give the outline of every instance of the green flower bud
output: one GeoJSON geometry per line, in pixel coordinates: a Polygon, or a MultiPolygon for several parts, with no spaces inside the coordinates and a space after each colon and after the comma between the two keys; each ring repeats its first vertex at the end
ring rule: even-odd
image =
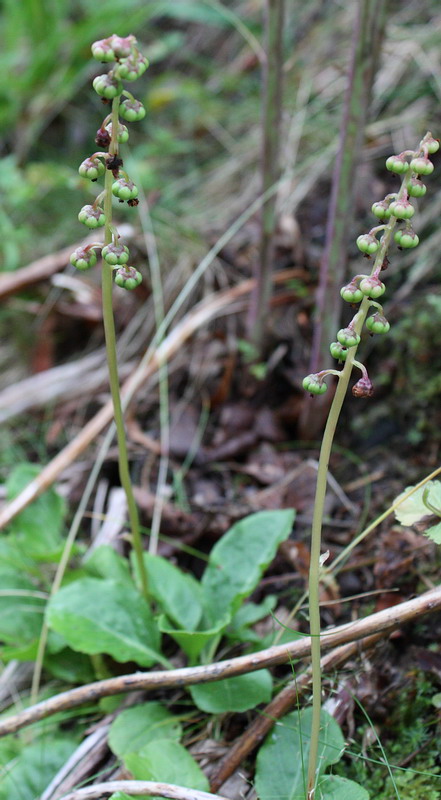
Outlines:
{"type": "Polygon", "coordinates": [[[368,330],[372,333],[379,334],[383,334],[387,333],[390,329],[390,324],[384,316],[378,312],[370,316],[366,320],[366,326],[368,330]]]}
{"type": "Polygon", "coordinates": [[[104,226],[105,222],[105,217],[103,209],[99,207],[94,208],[92,205],[85,205],[80,211],[78,215],[79,221],[84,223],[88,228],[93,229],[104,226]]]}
{"type": "Polygon", "coordinates": [[[363,234],[357,237],[356,244],[360,251],[366,254],[371,255],[377,252],[380,246],[377,240],[374,235],[370,234],[363,234]]]}
{"type": "Polygon", "coordinates": [[[310,374],[303,379],[302,384],[304,389],[311,394],[319,395],[324,394],[327,390],[327,385],[324,380],[319,378],[317,374],[310,374]]]}
{"type": "MultiPolygon", "coordinates": [[[[118,143],[126,143],[129,138],[129,132],[127,128],[124,124],[118,123],[117,139],[118,143]]],[[[112,136],[112,122],[105,126],[105,129],[110,136],[112,136]]]]}
{"type": "Polygon", "coordinates": [[[137,198],[138,194],[138,189],[132,181],[121,178],[113,183],[112,187],[112,191],[113,195],[121,201],[129,201],[137,198]]]}
{"type": "Polygon", "coordinates": [[[85,247],[79,247],[70,255],[70,263],[78,269],[83,271],[88,269],[94,266],[97,262],[97,257],[94,249],[85,247]]]}
{"type": "Polygon", "coordinates": [[[432,162],[427,158],[420,156],[412,159],[410,166],[412,170],[418,174],[425,175],[429,175],[434,171],[434,166],[432,162]]]}
{"type": "Polygon", "coordinates": [[[339,342],[332,342],[330,346],[330,352],[333,358],[337,359],[340,362],[346,360],[348,350],[339,342]]]}
{"type": "Polygon", "coordinates": [[[119,78],[128,81],[133,81],[140,77],[144,73],[148,66],[148,60],[138,52],[136,57],[130,57],[124,60],[118,67],[117,72],[119,78]]]}
{"type": "Polygon", "coordinates": [[[369,276],[360,280],[360,289],[363,293],[363,294],[372,299],[375,299],[381,296],[385,291],[385,287],[384,283],[380,281],[378,277],[374,276],[369,276]]]}
{"type": "Polygon", "coordinates": [[[409,196],[418,198],[423,196],[426,194],[427,188],[423,183],[416,178],[412,177],[406,186],[409,196]]]}
{"type": "Polygon", "coordinates": [[[374,215],[375,216],[380,219],[390,219],[391,213],[389,207],[389,203],[384,200],[382,201],[376,202],[372,205],[371,210],[374,215]]]}
{"type": "Polygon", "coordinates": [[[87,178],[92,181],[96,181],[99,177],[103,175],[105,171],[105,166],[99,159],[87,158],[80,164],[79,171],[80,176],[87,178]]]}
{"type": "Polygon", "coordinates": [[[391,171],[397,174],[402,174],[406,172],[409,167],[409,165],[403,156],[398,156],[394,155],[389,157],[386,161],[386,168],[391,171]]]}
{"type": "Polygon", "coordinates": [[[123,266],[115,272],[115,282],[119,287],[131,290],[135,289],[142,281],[142,274],[132,266],[123,266]]]}
{"type": "Polygon", "coordinates": [[[121,103],[119,110],[120,116],[127,121],[131,122],[138,121],[142,120],[144,118],[146,113],[145,108],[140,101],[127,99],[121,103]]]}
{"type": "Polygon", "coordinates": [[[390,208],[391,214],[397,218],[402,219],[409,219],[413,216],[415,212],[414,208],[410,202],[405,200],[397,200],[390,203],[390,208]]]}
{"type": "Polygon", "coordinates": [[[120,82],[113,77],[111,73],[107,73],[96,77],[93,81],[93,87],[98,95],[107,99],[113,99],[122,93],[122,86],[120,82]]]}
{"type": "Polygon", "coordinates": [[[110,244],[105,246],[102,250],[102,256],[107,263],[113,266],[116,265],[123,265],[127,263],[129,259],[129,249],[127,246],[118,244],[110,244]]]}
{"type": "Polygon", "coordinates": [[[418,246],[419,242],[419,238],[415,232],[411,229],[397,232],[394,237],[395,240],[400,248],[410,249],[418,246]],[[397,233],[401,233],[399,237],[397,237],[397,233]]]}
{"type": "Polygon", "coordinates": [[[362,291],[358,288],[357,284],[353,280],[350,283],[342,287],[340,292],[342,299],[349,303],[354,304],[361,302],[364,296],[362,291]]]}
{"type": "Polygon", "coordinates": [[[429,154],[433,154],[439,151],[440,144],[439,140],[435,139],[432,137],[427,139],[426,139],[425,143],[427,147],[429,154]]]}
{"type": "Polygon", "coordinates": [[[344,329],[340,329],[337,333],[337,338],[338,342],[346,348],[349,348],[359,344],[360,340],[360,335],[355,332],[352,328],[348,327],[344,329]]]}
{"type": "Polygon", "coordinates": [[[93,43],[91,47],[93,57],[97,60],[101,62],[110,62],[115,61],[115,54],[110,44],[108,39],[102,39],[104,40],[99,40],[93,43]]]}

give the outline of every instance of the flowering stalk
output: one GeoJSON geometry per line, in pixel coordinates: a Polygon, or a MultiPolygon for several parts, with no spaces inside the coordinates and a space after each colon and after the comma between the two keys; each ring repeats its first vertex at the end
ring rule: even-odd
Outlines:
{"type": "Polygon", "coordinates": [[[115,330],[112,299],[113,279],[119,287],[131,290],[140,284],[142,276],[136,268],[128,265],[130,255],[128,247],[120,243],[118,232],[112,221],[112,205],[114,197],[130,206],[137,206],[138,189],[123,169],[123,162],[119,154],[119,143],[127,141],[129,135],[127,127],[120,122],[119,115],[129,121],[141,120],[145,115],[145,108],[128,92],[123,91],[122,80],[132,81],[143,74],[149,63],[137,49],[135,36],[120,37],[115,34],[106,39],[95,42],[92,46],[92,55],[99,61],[115,63],[107,74],[97,76],[93,82],[94,88],[106,105],[111,101],[111,113],[106,116],[96,135],[96,142],[100,148],[108,148],[107,152],[99,151],[83,161],[79,169],[80,175],[94,181],[104,174],[104,191],[98,195],[94,203],[83,207],[79,214],[79,220],[92,229],[104,226],[104,246],[96,243],[77,248],[70,258],[71,263],[80,270],[85,270],[95,265],[97,261],[96,249],[101,250],[102,261],[102,305],[110,388],[113,404],[118,446],[119,475],[127,500],[132,542],[137,563],[143,595],[147,599],[147,581],[138,513],[130,478],[126,438],[119,385],[115,330]],[[121,94],[130,98],[121,102],[121,94]]]}
{"type": "Polygon", "coordinates": [[[309,580],[309,605],[312,669],[312,723],[308,769],[307,800],[314,800],[320,769],[318,762],[318,749],[320,730],[321,695],[320,644],[320,611],[319,594],[321,559],[321,535],[327,482],[328,466],[336,427],[354,366],[361,370],[362,376],[352,388],[353,395],[357,397],[370,397],[373,393],[373,387],[364,365],[355,359],[364,323],[371,334],[387,333],[390,326],[384,315],[382,306],[375,301],[385,292],[385,287],[379,276],[386,269],[389,262],[387,256],[393,238],[399,249],[415,247],[419,241],[409,222],[415,211],[410,198],[424,196],[426,188],[419,178],[423,175],[428,175],[434,170],[428,156],[439,149],[439,142],[427,132],[416,151],[407,151],[387,159],[386,166],[390,171],[403,176],[400,189],[372,206],[372,213],[383,222],[357,238],[357,246],[367,259],[376,256],[370,273],[357,275],[341,290],[341,297],[352,304],[360,303],[358,310],[347,327],[340,330],[330,347],[331,355],[345,364],[340,371],[326,370],[306,377],[303,381],[303,388],[312,394],[323,394],[327,387],[325,377],[329,374],[337,374],[338,380],[323,436],[320,452],[311,536],[311,554],[309,580]],[[376,312],[367,318],[371,306],[376,312]]]}

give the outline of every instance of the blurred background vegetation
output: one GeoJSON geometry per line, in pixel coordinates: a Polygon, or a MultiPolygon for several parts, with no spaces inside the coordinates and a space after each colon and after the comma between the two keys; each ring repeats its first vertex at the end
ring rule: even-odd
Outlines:
{"type": "MultiPolygon", "coordinates": [[[[91,79],[103,69],[90,58],[90,42],[113,33],[136,35],[152,66],[133,90],[148,108],[144,121],[131,126],[126,160],[132,178],[141,186],[147,200],[163,276],[175,272],[178,287],[217,238],[260,194],[262,0],[108,0],[98,4],[93,0],[4,0],[0,15],[3,40],[0,56],[0,262],[2,271],[13,271],[77,241],[85,234],[77,220],[78,209],[93,196],[94,186],[78,177],[78,164],[94,150],[94,136],[104,114],[100,101],[91,88],[91,79]]],[[[356,3],[289,0],[284,29],[284,89],[282,123],[281,181],[277,201],[280,235],[287,236],[294,256],[284,262],[301,264],[309,270],[313,289],[323,248],[331,178],[342,116],[356,3]]],[[[433,0],[386,3],[386,26],[369,119],[357,162],[353,236],[371,226],[370,203],[391,189],[384,168],[384,156],[415,145],[428,128],[438,137],[441,130],[441,10],[433,0]]],[[[441,173],[435,170],[416,225],[422,243],[416,252],[394,259],[388,275],[388,297],[393,323],[405,315],[412,323],[393,326],[397,352],[409,354],[409,360],[396,358],[390,368],[391,339],[382,345],[385,368],[378,382],[388,386],[393,373],[397,403],[414,405],[416,392],[422,413],[413,435],[417,443],[430,406],[440,393],[440,332],[439,321],[441,173]]],[[[4,304],[0,314],[0,335],[10,341],[0,358],[7,383],[12,378],[6,367],[13,363],[20,378],[29,370],[29,322],[34,296],[28,292],[4,304]]],[[[233,259],[223,285],[249,274],[246,252],[257,244],[254,219],[235,238],[233,259]]],[[[310,342],[297,346],[299,376],[305,369],[310,342]]],[[[118,207],[119,218],[140,227],[139,216],[118,207]]],[[[225,270],[225,258],[215,264],[217,286],[225,270]]],[[[360,262],[352,238],[348,256],[360,262]]]]}

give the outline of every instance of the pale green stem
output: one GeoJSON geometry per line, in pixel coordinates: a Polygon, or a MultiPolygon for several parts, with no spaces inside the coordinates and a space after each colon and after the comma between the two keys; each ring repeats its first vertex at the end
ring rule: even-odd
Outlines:
{"type": "MultiPolygon", "coordinates": [[[[131,482],[128,460],[127,446],[120,392],[117,358],[115,327],[113,313],[112,290],[113,286],[112,275],[112,270],[106,262],[102,269],[102,303],[109,381],[112,399],[117,438],[118,450],[119,473],[121,484],[125,492],[127,500],[132,545],[135,553],[143,596],[148,600],[147,578],[143,555],[143,548],[137,508],[131,482]]],[[[109,244],[112,240],[112,190],[113,176],[111,171],[106,168],[105,181],[104,211],[106,220],[104,236],[104,243],[109,244]]],[[[117,152],[117,143],[119,97],[113,100],[112,109],[112,139],[109,149],[110,154],[117,152]]]]}
{"type": "MultiPolygon", "coordinates": [[[[347,358],[339,377],[336,390],[329,413],[324,433],[320,452],[311,536],[311,554],[309,580],[309,606],[311,645],[312,687],[312,722],[308,771],[307,800],[313,800],[316,786],[318,766],[318,753],[320,729],[321,695],[321,676],[320,659],[321,655],[320,636],[320,604],[319,600],[321,537],[327,481],[328,467],[335,431],[346,394],[358,345],[348,349],[347,358]]],[[[395,217],[391,217],[384,231],[371,273],[374,274],[381,266],[387,253],[395,225],[397,221],[395,217]]],[[[371,299],[364,297],[355,318],[354,327],[355,332],[360,334],[371,303],[371,299]]],[[[400,200],[406,190],[406,183],[409,177],[406,172],[397,196],[400,200]]]]}

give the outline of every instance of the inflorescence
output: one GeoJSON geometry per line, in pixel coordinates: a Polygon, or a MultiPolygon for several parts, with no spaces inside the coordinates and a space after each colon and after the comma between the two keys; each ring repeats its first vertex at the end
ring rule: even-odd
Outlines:
{"type": "MultiPolygon", "coordinates": [[[[337,332],[336,339],[330,346],[331,355],[340,363],[346,362],[349,356],[352,364],[361,370],[362,376],[351,390],[355,397],[370,397],[373,393],[373,387],[365,367],[359,362],[354,360],[356,349],[361,340],[361,332],[364,322],[370,334],[386,334],[391,327],[384,314],[382,306],[377,301],[386,291],[379,274],[386,269],[389,263],[387,255],[392,237],[400,250],[414,248],[420,242],[410,222],[416,211],[410,199],[425,196],[426,187],[420,178],[430,175],[434,167],[428,156],[437,152],[441,145],[428,131],[416,151],[407,151],[387,158],[386,165],[388,170],[403,177],[399,192],[389,194],[382,200],[373,204],[371,210],[380,223],[357,238],[356,245],[369,261],[375,255],[374,263],[370,274],[357,274],[340,290],[341,297],[352,305],[361,304],[350,323],[337,332]],[[370,308],[374,309],[374,313],[367,317],[370,308]]],[[[326,375],[340,376],[343,372],[331,369],[308,375],[303,380],[303,388],[312,395],[322,395],[327,389],[326,375]]]]}
{"type": "MultiPolygon", "coordinates": [[[[79,175],[94,182],[105,175],[107,170],[111,171],[113,176],[112,195],[121,202],[135,207],[138,203],[138,188],[123,169],[123,161],[119,155],[119,144],[127,142],[129,136],[128,127],[119,120],[121,116],[127,123],[142,120],[146,113],[143,104],[124,88],[122,81],[134,81],[144,73],[148,65],[148,60],[138,51],[136,38],[131,35],[123,38],[114,34],[108,38],[94,42],[92,46],[92,55],[97,61],[115,64],[108,73],[97,76],[93,81],[93,87],[105,105],[112,103],[112,111],[104,119],[96,135],[95,141],[100,149],[84,160],[79,167],[79,175]]],[[[86,270],[94,266],[97,261],[96,250],[100,250],[104,261],[114,272],[116,284],[122,288],[135,289],[142,281],[141,273],[134,266],[128,266],[129,252],[127,247],[119,243],[119,234],[115,227],[110,224],[112,242],[104,246],[100,243],[92,243],[78,248],[70,255],[70,261],[77,269],[86,270]]],[[[104,226],[108,222],[103,206],[105,190],[96,197],[93,204],[84,205],[77,218],[91,230],[104,226]]]]}

